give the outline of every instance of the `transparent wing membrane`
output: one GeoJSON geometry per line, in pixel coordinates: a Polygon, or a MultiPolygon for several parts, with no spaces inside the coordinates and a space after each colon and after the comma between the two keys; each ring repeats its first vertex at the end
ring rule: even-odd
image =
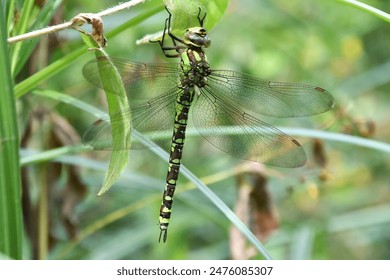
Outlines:
{"type": "MultiPolygon", "coordinates": [[[[172,135],[172,129],[175,111],[175,100],[178,89],[174,88],[169,92],[158,97],[152,99],[142,104],[136,106],[132,106],[130,110],[121,111],[115,114],[111,118],[108,116],[97,121],[87,130],[83,137],[83,142],[98,150],[112,150],[112,138],[111,134],[112,128],[131,119],[132,123],[132,128],[147,135],[153,140],[159,143],[165,143],[171,139],[172,135]]],[[[132,149],[139,149],[144,148],[143,144],[134,142],[130,145],[132,149]]],[[[124,144],[123,146],[118,148],[126,149],[129,145],[124,144]]]]}
{"type": "MultiPolygon", "coordinates": [[[[214,146],[238,158],[260,162],[282,167],[293,167],[302,166],[306,160],[305,153],[297,141],[274,127],[248,114],[245,110],[269,116],[278,117],[308,116],[325,112],[334,106],[334,99],[328,92],[321,88],[309,85],[267,81],[237,72],[224,70],[213,70],[207,79],[207,85],[201,89],[201,94],[193,104],[194,123],[202,136],[214,146]]],[[[117,113],[110,121],[108,117],[97,121],[87,132],[84,137],[84,141],[97,149],[109,150],[111,145],[111,127],[131,119],[133,128],[145,134],[153,139],[167,141],[171,138],[175,112],[175,100],[180,88],[180,64],[149,64],[132,62],[124,59],[110,58],[121,76],[130,100],[148,99],[148,101],[136,106],[131,106],[131,110],[117,113]]],[[[98,67],[109,67],[108,60],[104,58],[97,61],[92,61],[85,65],[83,73],[87,80],[96,86],[101,87],[98,67]]],[[[136,144],[131,147],[138,149],[141,145],[136,144]]]]}
{"type": "Polygon", "coordinates": [[[221,97],[216,98],[215,94],[206,90],[202,90],[202,94],[196,101],[194,105],[193,117],[195,125],[202,136],[213,145],[225,152],[242,159],[265,163],[270,165],[282,167],[298,167],[304,165],[306,161],[306,156],[304,150],[296,140],[274,127],[238,109],[231,101],[221,97]]]}
{"type": "MultiPolygon", "coordinates": [[[[100,80],[99,67],[100,71],[106,67],[111,68],[111,62],[116,68],[120,75],[128,95],[129,99],[148,99],[158,96],[162,93],[172,89],[178,85],[178,80],[180,72],[179,64],[175,63],[169,64],[152,64],[138,63],[123,59],[117,58],[111,58],[108,60],[105,56],[89,62],[83,67],[83,75],[88,81],[98,87],[102,88],[100,80]]],[[[110,89],[115,95],[115,89],[110,89]]]]}
{"type": "Polygon", "coordinates": [[[243,107],[249,109],[250,111],[264,115],[276,117],[289,117],[308,116],[318,114],[326,111],[330,109],[334,106],[334,99],[327,91],[321,88],[303,84],[298,84],[278,82],[272,82],[233,71],[221,70],[213,70],[208,79],[208,85],[211,91],[216,95],[226,96],[233,104],[238,104],[243,107]]]}

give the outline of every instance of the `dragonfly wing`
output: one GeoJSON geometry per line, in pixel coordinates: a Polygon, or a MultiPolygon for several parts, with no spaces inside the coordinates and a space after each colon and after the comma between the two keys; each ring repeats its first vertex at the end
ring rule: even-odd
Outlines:
{"type": "MultiPolygon", "coordinates": [[[[134,62],[124,59],[109,57],[101,57],[87,63],[83,69],[83,75],[88,81],[98,87],[102,88],[100,77],[100,71],[105,68],[111,69],[113,63],[121,77],[125,88],[130,98],[147,99],[161,94],[161,92],[165,92],[176,86],[177,86],[180,71],[179,64],[175,63],[147,64],[134,62]]],[[[117,91],[114,88],[109,90],[114,93],[117,91]]]]}
{"type": "Polygon", "coordinates": [[[222,95],[231,100],[232,104],[238,104],[256,113],[269,116],[278,117],[289,117],[308,116],[317,114],[330,110],[334,105],[334,100],[331,94],[325,90],[319,87],[309,85],[268,81],[237,72],[225,70],[213,70],[208,79],[208,86],[215,92],[222,95]]]}
{"type": "MultiPolygon", "coordinates": [[[[150,99],[149,101],[137,106],[132,109],[132,120],[134,128],[138,131],[142,133],[154,142],[155,142],[161,145],[171,141],[172,137],[175,114],[176,99],[179,88],[174,88],[167,93],[162,95],[159,97],[150,99]]],[[[138,145],[133,145],[135,149],[144,146],[138,145]]]]}
{"type": "MultiPolygon", "coordinates": [[[[160,140],[157,142],[165,142],[170,140],[172,136],[172,129],[174,120],[175,108],[175,101],[178,88],[174,88],[170,91],[139,105],[133,106],[129,109],[121,111],[113,115],[111,119],[107,116],[95,122],[86,132],[83,137],[83,142],[97,150],[112,150],[112,130],[121,128],[123,122],[132,122],[132,128],[146,135],[153,140],[160,140]]],[[[142,143],[132,143],[131,148],[136,149],[143,147],[142,143]]],[[[125,144],[118,149],[128,149],[129,144],[123,143],[125,144]]]]}
{"type": "Polygon", "coordinates": [[[265,163],[271,165],[281,167],[298,167],[304,165],[306,161],[306,156],[304,150],[296,140],[274,127],[240,110],[234,103],[227,99],[218,97],[218,100],[211,93],[202,88],[202,93],[198,98],[194,106],[193,117],[195,125],[202,136],[213,145],[225,152],[242,159],[265,163]]]}

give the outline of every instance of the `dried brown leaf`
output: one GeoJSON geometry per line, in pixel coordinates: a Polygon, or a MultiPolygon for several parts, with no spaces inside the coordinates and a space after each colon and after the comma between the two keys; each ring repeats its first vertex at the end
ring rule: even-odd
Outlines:
{"type": "MultiPolygon", "coordinates": [[[[42,252],[38,252],[38,249],[43,247],[37,243],[41,241],[46,242],[48,249],[52,248],[56,241],[53,228],[56,220],[56,213],[60,213],[65,227],[70,237],[74,237],[77,231],[77,221],[74,211],[75,207],[84,197],[86,192],[86,188],[82,182],[78,167],[65,165],[61,163],[51,162],[46,162],[23,168],[22,173],[23,192],[22,197],[24,217],[27,232],[31,240],[33,251],[33,258],[37,259],[42,257],[42,252]],[[30,193],[35,185],[39,186],[39,197],[37,201],[32,201],[30,193]],[[61,176],[66,176],[67,180],[64,189],[60,191],[57,186],[61,176]],[[35,184],[31,182],[31,172],[37,175],[32,176],[38,180],[35,184]],[[42,222],[47,225],[42,227],[42,222]],[[47,236],[42,237],[43,234],[47,236]]],[[[78,135],[71,125],[63,118],[43,108],[39,108],[32,113],[29,118],[21,141],[23,146],[40,150],[46,150],[73,144],[79,143],[79,139],[78,135]]]]}
{"type": "MultiPolygon", "coordinates": [[[[245,171],[237,175],[237,187],[238,191],[237,195],[237,199],[235,207],[235,213],[252,231],[260,241],[264,241],[274,230],[278,228],[278,217],[275,209],[273,206],[271,197],[267,189],[267,180],[263,168],[259,168],[260,164],[253,164],[249,171],[245,171]]],[[[256,250],[252,246],[248,245],[246,240],[242,234],[234,227],[232,227],[230,233],[230,242],[231,254],[233,259],[249,259],[256,254],[256,250]]]]}
{"type": "Polygon", "coordinates": [[[315,163],[321,167],[326,167],[327,163],[327,159],[323,142],[319,139],[315,139],[314,141],[313,150],[313,155],[315,163]]]}

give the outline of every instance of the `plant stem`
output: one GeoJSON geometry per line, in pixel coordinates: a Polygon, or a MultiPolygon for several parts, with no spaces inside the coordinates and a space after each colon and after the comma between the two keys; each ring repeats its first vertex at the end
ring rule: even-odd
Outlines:
{"type": "Polygon", "coordinates": [[[81,13],[73,18],[69,21],[64,23],[53,26],[48,27],[23,34],[8,38],[7,43],[14,43],[20,41],[32,39],[32,38],[57,32],[66,29],[75,27],[80,26],[80,23],[84,24],[87,21],[81,22],[80,19],[85,15],[90,15],[97,18],[113,14],[136,5],[143,3],[146,0],[133,0],[118,5],[95,14],[91,13],[81,13]]]}

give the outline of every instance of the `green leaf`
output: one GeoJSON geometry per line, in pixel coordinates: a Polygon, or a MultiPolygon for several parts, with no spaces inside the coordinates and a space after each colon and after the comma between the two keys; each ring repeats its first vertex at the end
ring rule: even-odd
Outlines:
{"type": "MultiPolygon", "coordinates": [[[[125,89],[119,73],[105,52],[101,49],[96,47],[97,45],[91,36],[82,34],[83,39],[90,48],[94,48],[102,86],[105,91],[107,100],[110,118],[117,113],[123,110],[130,111],[125,89]]],[[[98,194],[100,195],[107,191],[115,182],[119,177],[127,165],[130,151],[131,117],[127,120],[122,120],[124,122],[111,127],[112,139],[112,150],[110,162],[102,187],[98,194]]]]}
{"type": "Polygon", "coordinates": [[[3,254],[15,259],[22,259],[22,220],[21,197],[21,189],[19,165],[19,142],[15,100],[13,92],[13,84],[11,76],[11,67],[9,59],[7,40],[7,34],[4,14],[4,5],[0,5],[0,102],[0,252],[3,254]]]}
{"type": "Polygon", "coordinates": [[[199,9],[201,9],[201,18],[206,11],[207,14],[204,26],[208,31],[212,29],[221,18],[223,15],[228,5],[229,1],[227,0],[198,0],[194,1],[188,0],[183,1],[181,0],[165,0],[164,2],[172,14],[173,18],[172,26],[172,30],[177,31],[182,31],[190,27],[200,26],[197,17],[199,13],[199,9]]]}
{"type": "MultiPolygon", "coordinates": [[[[223,15],[228,5],[229,1],[227,0],[215,0],[211,1],[203,0],[190,1],[188,0],[184,1],[176,0],[163,0],[166,6],[172,15],[171,24],[171,32],[181,38],[187,28],[199,26],[198,14],[202,18],[206,14],[205,20],[203,26],[209,31],[213,28],[223,15]]],[[[161,31],[146,35],[137,41],[137,44],[147,44],[151,41],[156,41],[161,40],[163,31],[162,29],[161,31]]]]}

